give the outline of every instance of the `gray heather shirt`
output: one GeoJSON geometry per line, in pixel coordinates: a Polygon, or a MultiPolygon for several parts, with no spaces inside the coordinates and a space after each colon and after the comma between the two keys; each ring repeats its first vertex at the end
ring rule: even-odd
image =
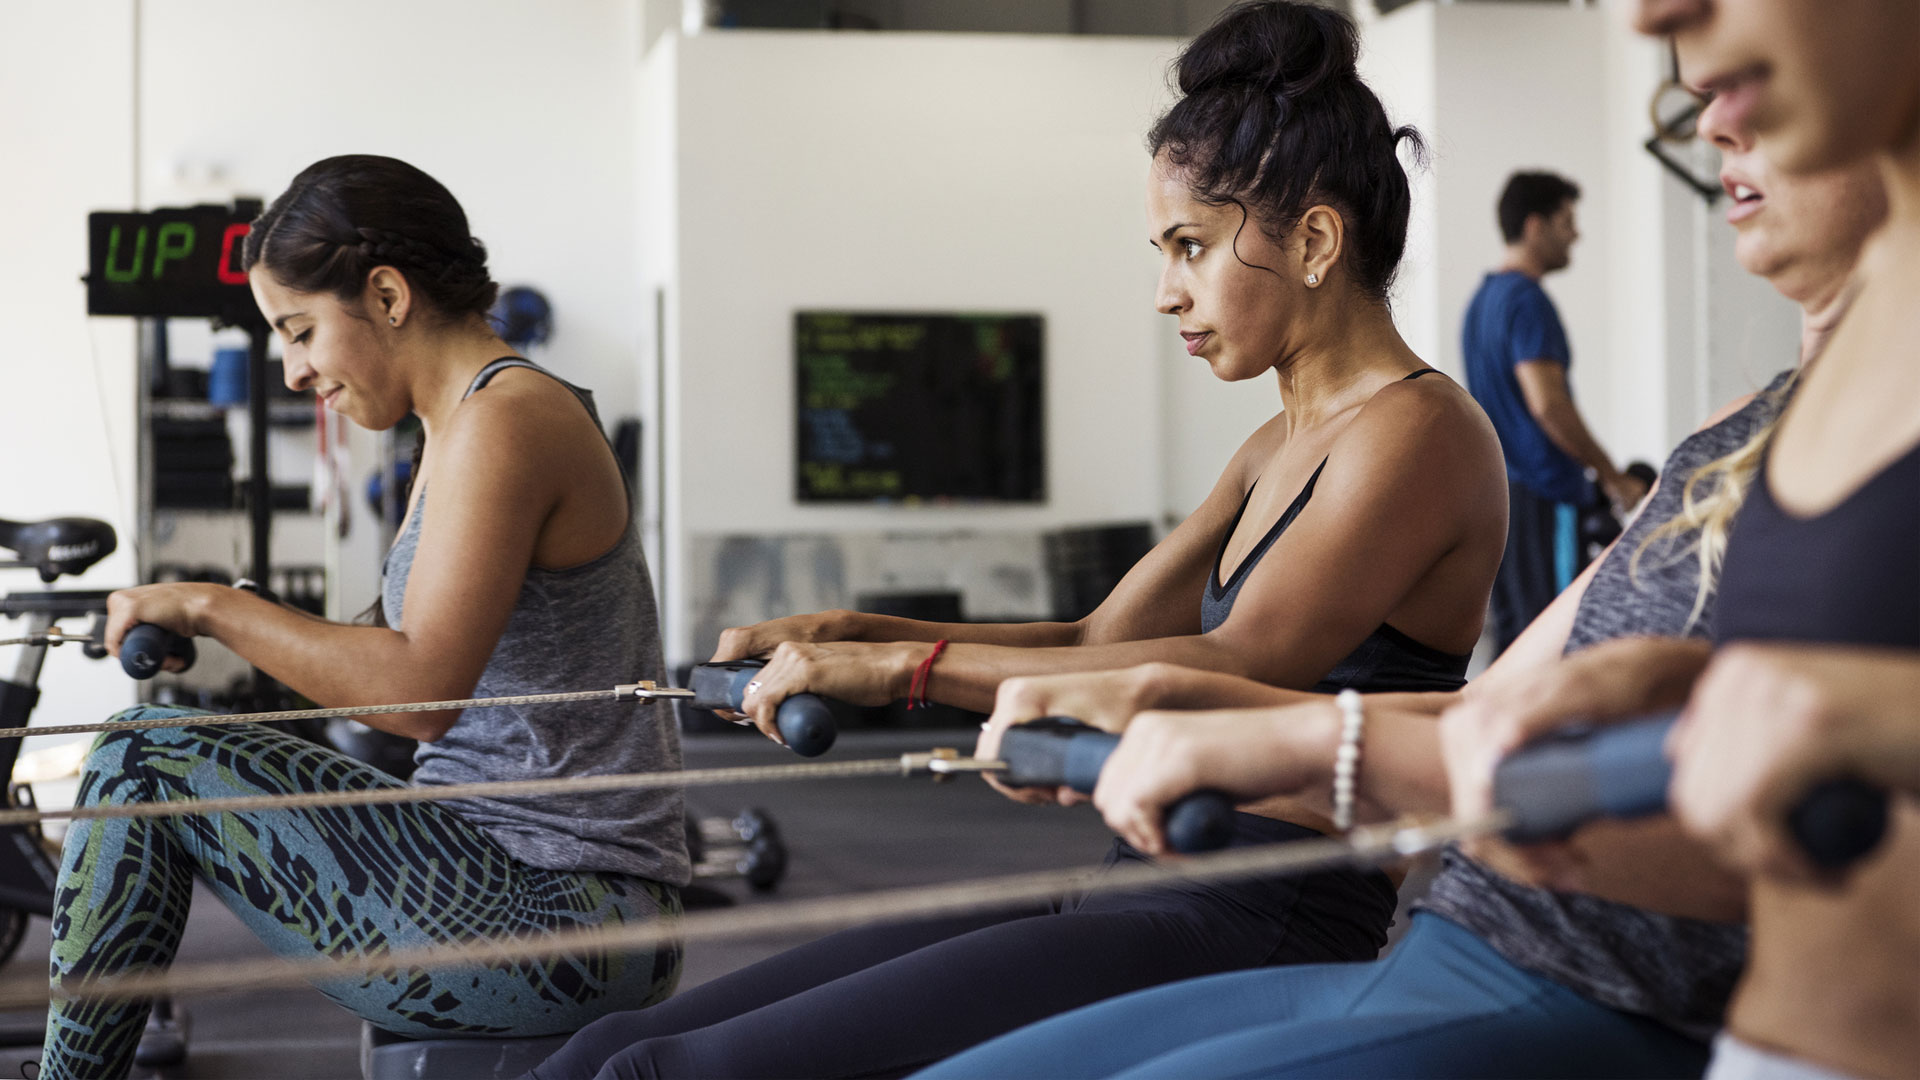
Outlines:
{"type": "MultiPolygon", "coordinates": [[[[612,688],[619,684],[662,679],[661,647],[654,597],[637,530],[630,524],[613,550],[585,564],[557,571],[530,566],[508,622],[472,696],[482,697],[612,688]]],[[[683,766],[673,713],[658,702],[610,702],[470,709],[437,741],[419,745],[413,783],[425,785],[674,770],[683,766]]],[[[566,871],[612,871],[682,886],[690,879],[682,796],[676,788],[520,798],[463,800],[449,804],[517,859],[533,867],[566,871]]],[[[387,555],[381,603],[389,626],[403,627],[405,589],[429,504],[423,487],[408,526],[387,555]]],[[[481,372],[467,392],[469,397],[505,366],[540,369],[524,360],[496,361],[481,372]]],[[[562,382],[579,397],[598,423],[589,392],[562,382]]]]}
{"type": "MultiPolygon", "coordinates": [[[[1746,959],[1746,926],[1671,917],[1586,895],[1554,892],[1521,885],[1450,848],[1427,897],[1417,905],[1474,931],[1510,962],[1568,987],[1608,1007],[1654,1019],[1704,1042],[1723,1022],[1725,1007],[1746,959]]],[[[1580,603],[1565,653],[1619,637],[1643,635],[1708,637],[1713,629],[1711,597],[1699,621],[1688,627],[1699,578],[1694,533],[1681,534],[1650,545],[1640,559],[1637,576],[1631,570],[1633,554],[1657,527],[1680,514],[1685,481],[1700,467],[1739,448],[1785,404],[1785,372],[1749,404],[1716,425],[1687,437],[1667,460],[1661,486],[1597,571],[1580,603]]]]}

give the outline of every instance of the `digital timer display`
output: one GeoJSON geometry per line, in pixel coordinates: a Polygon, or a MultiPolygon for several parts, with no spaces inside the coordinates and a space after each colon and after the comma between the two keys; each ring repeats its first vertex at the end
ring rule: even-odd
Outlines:
{"type": "Polygon", "coordinates": [[[89,315],[211,317],[238,324],[260,318],[244,272],[240,271],[242,244],[258,206],[244,203],[235,207],[205,206],[137,212],[97,212],[89,215],[89,270],[86,279],[89,315]]]}
{"type": "Polygon", "coordinates": [[[1045,500],[1044,318],[1030,314],[850,312],[804,311],[795,314],[797,474],[796,499],[801,503],[984,501],[1034,503],[1045,500]]]}

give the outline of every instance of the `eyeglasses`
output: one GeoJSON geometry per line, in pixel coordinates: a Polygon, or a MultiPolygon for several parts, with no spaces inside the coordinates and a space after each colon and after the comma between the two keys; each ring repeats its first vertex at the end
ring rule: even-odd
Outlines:
{"type": "Polygon", "coordinates": [[[1684,159],[1690,146],[1698,137],[1697,122],[1708,102],[1684,84],[1679,78],[1677,54],[1669,43],[1669,76],[1655,91],[1649,104],[1649,112],[1654,134],[1643,143],[1644,149],[1656,158],[1666,170],[1712,205],[1725,193],[1716,174],[1703,177],[1696,171],[1697,165],[1684,159]]]}

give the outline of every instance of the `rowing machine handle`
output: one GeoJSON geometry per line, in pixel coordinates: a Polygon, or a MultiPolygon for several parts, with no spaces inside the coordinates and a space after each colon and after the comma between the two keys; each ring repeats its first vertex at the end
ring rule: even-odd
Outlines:
{"type": "MultiPolygon", "coordinates": [[[[1664,812],[1673,771],[1663,749],[1678,714],[1666,713],[1618,725],[1573,730],[1534,741],[1504,759],[1494,771],[1494,805],[1514,815],[1505,837],[1521,843],[1563,838],[1580,825],[1600,817],[1633,818],[1664,812]]],[[[1854,779],[1831,779],[1814,786],[1788,816],[1788,829],[1811,862],[1825,870],[1840,870],[1874,850],[1888,829],[1888,794],[1854,779]]]]}
{"type": "MultiPolygon", "coordinates": [[[[1068,787],[1090,795],[1104,766],[1121,736],[1105,732],[1066,718],[1045,718],[1008,728],[1002,735],[999,757],[1008,767],[997,776],[1002,783],[1015,787],[1068,787]]],[[[1165,829],[1169,845],[1176,851],[1190,854],[1226,847],[1234,832],[1234,803],[1223,793],[1204,789],[1177,800],[1166,813],[1165,829]]]]}
{"type": "MultiPolygon", "coordinates": [[[[816,695],[803,693],[790,696],[776,710],[776,725],[789,748],[802,757],[817,757],[831,748],[837,738],[837,725],[824,699],[816,695]]],[[[746,687],[765,666],[765,661],[747,659],[726,662],[695,665],[692,674],[693,705],[698,708],[740,711],[744,702],[746,687]]]]}
{"type": "Polygon", "coordinates": [[[168,657],[179,657],[184,663],[182,670],[192,667],[197,658],[197,651],[192,639],[175,633],[157,624],[141,623],[135,625],[123,638],[120,654],[121,665],[126,674],[137,680],[149,679],[160,673],[168,657]]]}

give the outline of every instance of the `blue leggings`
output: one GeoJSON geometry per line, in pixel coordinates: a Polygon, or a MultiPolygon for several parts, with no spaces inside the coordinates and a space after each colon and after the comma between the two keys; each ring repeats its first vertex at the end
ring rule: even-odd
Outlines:
{"type": "Polygon", "coordinates": [[[1417,913],[1408,936],[1384,959],[1372,962],[1267,968],[1212,976],[1146,990],[1060,1015],[964,1052],[916,1075],[923,1080],[1111,1078],[1446,1077],[1699,1077],[1707,1064],[1708,1047],[1649,1020],[1606,1008],[1562,986],[1513,966],[1472,933],[1437,915],[1417,913]]]}
{"type": "MultiPolygon", "coordinates": [[[[57,889],[51,964],[53,980],[164,969],[175,957],[197,876],[273,951],[288,958],[353,957],[433,944],[651,919],[679,912],[677,889],[616,873],[547,871],[520,863],[445,804],[409,804],[76,822],[66,838],[57,889]]],[[[634,1009],[667,996],[679,976],[678,948],[634,955],[592,955],[332,980],[318,986],[326,996],[380,1027],[407,1035],[542,1035],[571,1031],[611,1011],[634,1009]]],[[[106,733],[98,740],[82,772],[77,804],[90,805],[402,786],[398,780],[326,748],[253,723],[106,733]]],[[[41,1077],[124,1077],[149,1008],[146,1002],[58,1001],[50,1013],[41,1077]]],[[[117,719],[184,715],[188,710],[134,709],[117,719]]]]}

